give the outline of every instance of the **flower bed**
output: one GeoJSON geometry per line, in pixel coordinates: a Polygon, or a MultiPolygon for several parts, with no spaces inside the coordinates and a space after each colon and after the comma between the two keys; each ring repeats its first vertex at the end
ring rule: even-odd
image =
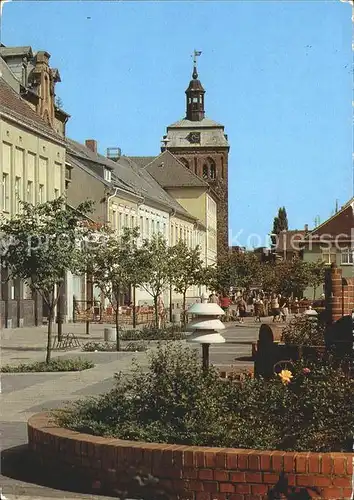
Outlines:
{"type": "MultiPolygon", "coordinates": [[[[354,454],[348,453],[305,453],[219,448],[210,448],[150,443],[105,438],[80,433],[58,427],[46,413],[35,415],[29,419],[28,426],[29,448],[40,461],[43,471],[55,470],[56,474],[75,474],[97,489],[124,498],[122,491],[141,498],[150,493],[149,498],[169,500],[258,500],[270,498],[287,498],[279,496],[270,496],[270,492],[278,482],[283,470],[289,483],[289,489],[312,492],[314,498],[325,500],[348,500],[351,496],[351,477],[354,454]]],[[[298,498],[312,498],[298,494],[298,498]]]]}

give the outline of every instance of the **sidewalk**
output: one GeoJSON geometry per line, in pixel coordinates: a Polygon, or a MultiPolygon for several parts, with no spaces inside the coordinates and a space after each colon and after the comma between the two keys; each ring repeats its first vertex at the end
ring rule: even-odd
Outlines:
{"type": "MultiPolygon", "coordinates": [[[[17,364],[44,360],[46,351],[47,339],[47,325],[38,327],[30,327],[0,330],[0,336],[1,354],[0,359],[2,365],[7,364],[17,364]]],[[[72,332],[79,341],[81,345],[91,341],[100,342],[104,342],[104,328],[113,326],[114,325],[94,324],[90,324],[90,335],[85,334],[85,323],[69,323],[63,325],[63,336],[72,332]]],[[[61,356],[75,351],[53,349],[53,356],[61,356]]],[[[56,325],[52,334],[52,343],[57,334],[56,325]]]]}

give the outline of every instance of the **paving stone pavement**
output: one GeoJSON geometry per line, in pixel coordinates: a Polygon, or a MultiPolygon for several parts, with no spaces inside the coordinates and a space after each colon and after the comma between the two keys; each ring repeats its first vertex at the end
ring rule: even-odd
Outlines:
{"type": "MultiPolygon", "coordinates": [[[[61,498],[69,500],[99,499],[104,500],[110,497],[81,493],[72,489],[65,490],[63,485],[45,484],[45,479],[37,476],[35,480],[26,473],[28,456],[26,447],[27,439],[27,430],[26,423],[29,417],[35,413],[48,409],[61,407],[67,402],[90,395],[97,395],[107,391],[114,386],[113,374],[118,372],[129,373],[134,359],[142,366],[147,366],[148,360],[147,353],[112,352],[108,353],[85,353],[78,349],[68,352],[54,352],[53,357],[74,357],[79,356],[94,360],[96,367],[82,372],[60,373],[51,373],[1,374],[1,409],[0,420],[2,460],[0,487],[8,500],[50,499],[61,498]]],[[[1,365],[42,360],[45,356],[46,327],[38,328],[5,330],[1,331],[1,365]]],[[[259,326],[250,321],[243,326],[231,325],[223,332],[228,343],[210,347],[210,362],[220,367],[233,366],[254,366],[249,358],[251,353],[251,342],[257,338],[259,326]]],[[[81,342],[103,340],[103,325],[92,325],[92,332],[88,337],[84,332],[84,325],[64,325],[64,332],[73,332],[81,342]]],[[[197,350],[201,351],[200,346],[194,346],[197,350]]],[[[152,342],[151,349],[156,348],[152,342]]]]}

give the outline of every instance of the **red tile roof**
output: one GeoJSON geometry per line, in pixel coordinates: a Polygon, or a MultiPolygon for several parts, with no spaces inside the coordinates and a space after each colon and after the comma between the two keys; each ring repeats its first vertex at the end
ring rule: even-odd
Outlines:
{"type": "Polygon", "coordinates": [[[4,79],[0,77],[0,112],[6,113],[16,120],[25,124],[35,130],[46,134],[57,140],[63,141],[64,139],[51,128],[30,106],[20,95],[15,92],[12,88],[4,79]]]}

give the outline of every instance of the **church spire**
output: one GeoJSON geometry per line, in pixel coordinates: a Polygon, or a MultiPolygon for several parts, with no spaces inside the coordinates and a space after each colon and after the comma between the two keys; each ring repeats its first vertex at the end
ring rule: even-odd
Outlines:
{"type": "Polygon", "coordinates": [[[194,50],[193,61],[193,69],[192,78],[186,91],[186,119],[193,121],[200,121],[204,118],[205,114],[204,107],[204,97],[205,91],[198,77],[197,64],[197,57],[201,55],[201,51],[194,50]]]}

